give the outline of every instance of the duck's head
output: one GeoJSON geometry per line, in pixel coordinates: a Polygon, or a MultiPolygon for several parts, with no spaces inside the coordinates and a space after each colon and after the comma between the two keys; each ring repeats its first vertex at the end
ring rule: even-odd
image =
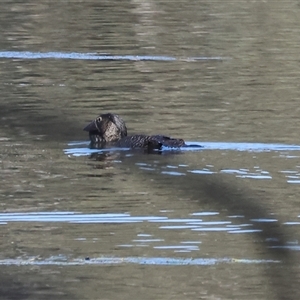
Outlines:
{"type": "Polygon", "coordinates": [[[122,118],[115,114],[109,113],[105,114],[101,114],[94,120],[83,129],[89,132],[90,139],[94,143],[108,142],[112,142],[117,141],[126,136],[127,136],[127,129],[125,123],[122,118]]]}

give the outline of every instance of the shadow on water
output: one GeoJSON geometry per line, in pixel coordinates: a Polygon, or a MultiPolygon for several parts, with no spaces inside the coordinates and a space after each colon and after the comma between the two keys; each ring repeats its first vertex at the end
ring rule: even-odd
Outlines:
{"type": "MultiPolygon", "coordinates": [[[[160,172],[156,172],[156,178],[165,184],[165,189],[171,189],[173,193],[178,193],[198,201],[202,206],[206,201],[215,205],[216,209],[225,209],[231,214],[238,215],[242,215],[249,221],[260,216],[260,218],[269,218],[268,209],[262,204],[264,203],[263,196],[255,194],[251,190],[239,183],[233,182],[226,179],[220,174],[215,174],[208,176],[200,176],[190,173],[186,173],[185,176],[169,176],[160,172]]],[[[277,224],[260,223],[259,226],[260,231],[255,232],[256,239],[260,241],[259,246],[262,252],[268,252],[272,260],[282,262],[282,267],[279,274],[273,264],[267,266],[266,271],[272,283],[272,288],[277,294],[277,299],[299,299],[295,292],[298,288],[291,285],[295,280],[290,268],[293,264],[293,258],[289,250],[285,248],[286,244],[286,232],[277,224]],[[273,242],[269,242],[271,236],[273,242]]],[[[29,110],[24,115],[24,110],[9,103],[1,103],[0,108],[5,118],[1,118],[2,125],[10,127],[11,135],[15,129],[21,127],[35,134],[48,134],[47,138],[54,141],[63,140],[72,132],[77,131],[74,127],[76,120],[63,118],[54,112],[53,115],[47,115],[37,114],[29,110]],[[39,127],[35,124],[41,124],[42,119],[43,127],[39,127]]],[[[15,280],[11,281],[7,279],[6,275],[2,272],[1,284],[0,288],[3,296],[10,295],[7,298],[25,299],[33,291],[25,290],[29,287],[17,284],[15,280]]],[[[135,157],[125,156],[122,160],[122,165],[134,166],[135,161],[135,157]]],[[[145,170],[144,174],[139,173],[138,179],[142,176],[146,177],[150,174],[145,170]]],[[[295,150],[299,150],[299,146],[291,145],[295,150]]],[[[78,125],[78,130],[82,130],[80,125],[78,125]]],[[[284,145],[280,145],[277,147],[284,147],[284,145]]],[[[132,176],[136,176],[133,172],[132,176]]]]}
{"type": "MultiPolygon", "coordinates": [[[[2,27],[1,40],[2,50],[25,50],[21,51],[0,51],[2,77],[0,106],[1,114],[0,123],[5,140],[2,157],[5,166],[6,152],[10,153],[11,171],[3,168],[2,179],[8,182],[3,197],[2,210],[12,209],[28,213],[28,207],[34,211],[47,209],[54,213],[61,208],[67,210],[86,207],[79,200],[90,200],[89,210],[101,211],[103,203],[99,204],[99,190],[94,191],[92,184],[103,183],[104,188],[108,181],[92,180],[86,186],[83,176],[102,176],[106,171],[91,169],[101,165],[85,157],[67,158],[71,153],[62,149],[60,142],[82,139],[82,129],[88,116],[96,109],[114,110],[131,116],[137,129],[162,129],[159,118],[167,112],[165,123],[172,119],[171,136],[178,132],[183,138],[194,127],[191,139],[286,142],[291,144],[299,138],[297,131],[299,120],[297,102],[299,95],[298,81],[299,67],[298,14],[299,2],[261,1],[224,2],[198,1],[173,2],[169,1],[64,1],[52,3],[10,1],[2,5],[1,20],[2,27]],[[42,171],[47,180],[38,180],[26,190],[33,171],[42,171]],[[57,202],[50,190],[57,188],[59,198],[61,192],[70,192],[69,201],[57,202]],[[70,163],[65,181],[56,176],[66,161],[70,163]],[[183,113],[186,128],[181,129],[175,120],[177,113],[183,113]],[[24,155],[20,164],[14,147],[17,143],[24,155]],[[38,161],[33,152],[40,153],[46,148],[44,161],[38,161]],[[25,181],[25,190],[17,188],[21,180],[25,181]],[[146,115],[151,120],[138,128],[146,115]],[[22,176],[9,176],[11,172],[22,172],[22,176]],[[199,126],[207,128],[207,136],[202,133],[199,126]],[[89,187],[89,198],[83,196],[89,187]],[[127,55],[147,53],[154,55],[127,55]],[[183,61],[192,62],[182,66],[183,61]],[[79,163],[85,166],[80,170],[79,163]]],[[[78,277],[74,267],[66,268],[71,260],[58,258],[59,264],[39,269],[40,254],[78,253],[73,243],[75,229],[70,237],[60,223],[53,232],[48,224],[34,223],[40,228],[31,231],[31,223],[3,226],[0,283],[0,299],[75,299],[80,292],[85,295],[80,298],[131,299],[135,289],[147,299],[221,298],[252,299],[257,289],[266,295],[269,291],[261,285],[268,284],[276,299],[299,299],[298,277],[299,262],[294,259],[298,254],[285,247],[292,234],[278,222],[269,223],[257,220],[270,219],[270,211],[297,213],[298,189],[288,190],[286,183],[277,187],[278,181],[266,179],[265,184],[253,184],[253,180],[240,180],[218,171],[202,170],[171,172],[173,154],[156,156],[157,164],[153,166],[153,158],[149,155],[131,154],[125,151],[117,163],[113,159],[107,164],[110,176],[117,181],[124,168],[131,170],[125,173],[138,186],[146,182],[154,192],[159,192],[171,199],[162,205],[173,206],[173,194],[187,200],[182,206],[201,207],[205,206],[237,216],[241,216],[257,230],[245,236],[254,246],[253,255],[279,263],[256,264],[249,273],[245,262],[240,268],[235,268],[225,259],[220,267],[200,268],[201,263],[215,263],[194,259],[196,266],[187,269],[170,267],[164,274],[174,276],[183,272],[174,285],[168,282],[168,276],[161,276],[160,268],[123,266],[100,268],[86,268],[94,259],[73,262],[80,266],[78,277]],[[53,252],[50,236],[71,246],[68,252],[61,248],[53,252]],[[278,197],[272,201],[257,186],[278,191],[278,197]],[[94,290],[98,297],[89,297],[88,289],[94,290]],[[266,272],[267,278],[258,275],[262,267],[266,272]],[[36,261],[26,254],[37,254],[36,261]],[[147,162],[144,167],[136,162],[147,162]],[[122,168],[121,172],[110,170],[122,168]]],[[[229,162],[229,168],[237,168],[241,176],[256,175],[256,169],[250,174],[241,169],[248,163],[237,159],[238,151],[277,151],[276,158],[264,160],[257,168],[265,170],[265,163],[279,162],[280,151],[293,151],[298,145],[236,145],[207,143],[196,155],[186,152],[181,153],[184,163],[190,158],[201,168],[208,150],[233,148],[237,151],[218,160],[218,150],[212,160],[216,165],[232,158],[238,160],[238,164],[229,162]]],[[[126,252],[125,263],[151,263],[143,250],[126,252]],[[141,262],[136,260],[136,256],[146,258],[141,262]]],[[[294,171],[299,184],[299,161],[289,160],[290,171],[294,171]]],[[[94,224],[95,232],[104,229],[103,244],[108,243],[108,225],[98,226],[94,224]]],[[[237,257],[248,245],[240,245],[239,240],[233,244],[237,257]]],[[[140,197],[133,198],[131,190],[125,198],[140,205],[140,197]]],[[[217,257],[226,254],[221,240],[218,244],[217,257]]],[[[91,256],[104,249],[95,242],[95,252],[87,251],[91,256]]],[[[109,160],[109,154],[103,153],[99,155],[96,159],[109,160]]],[[[82,258],[93,241],[82,247],[82,258]]],[[[86,237],[86,226],[80,225],[82,236],[86,237]]],[[[126,228],[118,226],[127,241],[126,228]]],[[[109,209],[119,204],[109,200],[109,209]]],[[[81,156],[85,150],[79,149],[76,155],[81,156]]],[[[288,157],[283,154],[284,168],[288,157]]],[[[73,216],[76,221],[85,216],[73,216]]],[[[117,199],[124,197],[123,193],[119,193],[117,199]]],[[[133,226],[135,234],[140,228],[133,226]]],[[[115,261],[102,262],[110,265],[115,261]]],[[[172,260],[174,264],[183,262],[172,260]]],[[[178,210],[179,216],[185,215],[178,210]]]]}
{"type": "MultiPolygon", "coordinates": [[[[184,197],[186,196],[193,201],[197,201],[201,207],[205,204],[213,204],[216,210],[226,210],[230,214],[244,217],[246,221],[253,224],[258,218],[261,220],[270,219],[270,209],[265,206],[266,200],[263,194],[255,193],[241,182],[236,182],[229,179],[221,174],[199,175],[185,172],[184,176],[169,176],[164,174],[159,170],[155,170],[155,177],[157,181],[165,183],[165,188],[172,190],[174,194],[180,194],[184,197]]],[[[298,287],[294,285],[297,281],[291,270],[294,263],[293,256],[287,246],[287,233],[278,222],[259,222],[259,224],[255,222],[255,228],[260,229],[253,233],[255,237],[252,241],[259,241],[260,253],[267,252],[272,261],[279,261],[283,264],[279,275],[277,264],[271,264],[266,267],[266,271],[272,283],[272,288],[277,294],[278,299],[298,299],[298,287]]],[[[130,164],[130,159],[134,160],[134,158],[128,158],[123,160],[123,164],[130,164]]],[[[142,176],[148,176],[146,170],[142,176]]]]}
{"type": "MultiPolygon", "coordinates": [[[[179,176],[173,179],[173,184],[178,188],[176,192],[179,191],[185,195],[189,194],[194,199],[199,199],[199,202],[202,206],[206,201],[214,204],[216,208],[222,210],[226,209],[230,214],[239,215],[243,215],[249,222],[258,216],[263,219],[268,219],[270,216],[266,207],[264,207],[264,197],[252,193],[254,192],[241,185],[240,182],[238,187],[235,183],[223,179],[222,175],[216,175],[216,174],[199,179],[199,175],[187,174],[187,176],[179,176]]],[[[290,268],[293,263],[293,259],[289,250],[285,248],[287,242],[286,238],[286,234],[283,229],[278,223],[262,223],[254,225],[261,230],[255,232],[256,238],[254,239],[260,241],[260,247],[262,252],[267,251],[273,261],[279,261],[286,266],[280,269],[280,274],[277,273],[278,268],[271,264],[266,269],[267,274],[271,280],[273,289],[277,292],[278,299],[294,299],[296,288],[291,288],[291,282],[295,280],[290,268]],[[294,280],[290,280],[291,276],[294,280]]]]}
{"type": "MultiPolygon", "coordinates": [[[[263,196],[255,194],[241,183],[236,183],[224,178],[221,174],[215,174],[208,176],[200,176],[190,173],[186,173],[185,176],[169,176],[156,169],[156,179],[164,183],[166,189],[171,189],[173,193],[181,194],[199,202],[200,206],[207,202],[214,203],[216,209],[226,210],[231,214],[238,215],[242,215],[250,222],[250,220],[258,217],[265,218],[269,217],[268,209],[262,204],[264,203],[263,196]]],[[[280,270],[280,275],[277,271],[278,267],[273,264],[267,266],[266,271],[272,283],[272,288],[277,294],[277,299],[294,299],[298,298],[295,294],[296,288],[291,285],[294,281],[294,277],[289,268],[293,265],[293,258],[289,250],[285,248],[286,242],[286,232],[277,224],[261,223],[258,225],[260,230],[255,232],[256,240],[260,241],[259,245],[262,252],[267,252],[273,261],[279,261],[283,264],[280,270]],[[272,241],[269,244],[270,237],[272,241]]],[[[1,281],[1,289],[3,294],[19,293],[21,295],[16,295],[18,299],[26,298],[26,291],[23,291],[23,287],[17,288],[2,280],[1,281]]],[[[18,109],[2,104],[2,108],[9,114],[17,115],[17,119],[27,130],[31,131],[34,123],[22,122],[24,115],[19,113],[18,109]]],[[[62,140],[67,130],[73,127],[71,123],[64,119],[63,120],[57,119],[57,126],[63,126],[65,131],[57,131],[55,135],[49,135],[48,139],[56,140],[59,135],[62,140]]],[[[122,164],[132,168],[135,164],[137,156],[129,156],[122,157],[122,164]]],[[[139,174],[139,178],[142,176],[147,177],[150,173],[146,171],[139,174]]],[[[51,127],[52,123],[47,125],[47,118],[45,118],[45,127],[51,127]]]]}
{"type": "MultiPolygon", "coordinates": [[[[201,207],[206,204],[213,204],[216,210],[225,210],[230,214],[243,217],[247,222],[252,224],[257,230],[251,230],[257,236],[252,240],[259,241],[260,253],[267,253],[273,262],[279,262],[283,265],[278,274],[278,266],[271,264],[266,267],[266,272],[271,280],[272,288],[277,294],[277,299],[294,299],[298,298],[296,291],[298,287],[294,286],[295,276],[291,270],[294,262],[293,257],[290,250],[287,246],[288,242],[287,238],[288,234],[278,222],[268,222],[263,220],[270,220],[271,210],[265,206],[266,201],[264,193],[254,192],[242,183],[230,180],[222,174],[214,174],[210,171],[207,175],[203,174],[200,176],[191,172],[171,174],[180,176],[171,176],[160,169],[168,164],[164,159],[164,166],[149,168],[152,172],[147,172],[147,167],[143,173],[139,172],[139,178],[150,176],[155,172],[155,180],[164,184],[166,189],[171,189],[174,194],[184,197],[188,196],[194,203],[196,200],[201,207]]],[[[226,143],[202,143],[204,151],[208,149],[231,149],[242,151],[248,151],[261,152],[293,150],[299,151],[299,145],[268,144],[226,143]]],[[[99,149],[77,148],[65,149],[65,154],[71,154],[76,156],[89,155],[91,160],[104,160],[108,157],[109,149],[99,152],[99,149]]],[[[127,166],[134,171],[134,165],[137,169],[140,162],[148,159],[141,159],[142,153],[132,155],[128,149],[122,149],[121,154],[122,165],[127,166]]],[[[163,154],[172,154],[171,151],[163,151],[163,154]]],[[[110,149],[112,152],[117,153],[116,149],[110,149]]],[[[196,148],[184,150],[201,150],[196,148]]],[[[76,143],[70,145],[76,146],[76,143]]]]}
{"type": "Polygon", "coordinates": [[[5,300],[6,299],[21,299],[19,300],[28,299],[32,291],[20,281],[18,281],[15,277],[11,278],[10,279],[11,275],[6,274],[2,269],[0,280],[1,280],[0,286],[1,294],[1,299],[5,300]]]}
{"type": "Polygon", "coordinates": [[[26,274],[18,274],[21,272],[17,270],[21,267],[16,267],[14,276],[11,275],[11,270],[12,266],[1,266],[0,285],[0,296],[1,300],[10,300],[14,299],[18,300],[33,299],[41,299],[45,300],[56,299],[76,299],[76,297],[70,297],[62,291],[57,291],[55,287],[51,286],[51,282],[45,282],[41,279],[40,281],[35,275],[34,279],[31,279],[32,274],[34,271],[30,271],[26,274]]]}

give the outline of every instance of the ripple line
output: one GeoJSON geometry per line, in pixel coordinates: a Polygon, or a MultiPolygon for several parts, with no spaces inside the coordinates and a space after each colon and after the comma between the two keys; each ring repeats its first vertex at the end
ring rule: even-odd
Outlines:
{"type": "Polygon", "coordinates": [[[41,259],[37,257],[34,257],[26,259],[16,258],[18,259],[4,259],[0,260],[0,265],[10,266],[12,265],[21,266],[25,265],[36,266],[42,266],[57,265],[61,266],[98,265],[125,264],[154,265],[163,265],[161,266],[170,265],[213,265],[223,263],[231,264],[234,263],[251,264],[274,263],[278,263],[281,261],[273,260],[243,259],[227,258],[183,258],[161,257],[147,257],[149,258],[141,257],[107,257],[78,259],[69,259],[65,257],[60,256],[58,257],[51,257],[47,259],[41,259]]]}
{"type": "Polygon", "coordinates": [[[68,53],[64,52],[41,52],[19,51],[0,51],[0,58],[21,59],[62,59],[85,60],[92,60],[125,61],[167,61],[165,62],[174,61],[187,61],[185,62],[194,61],[200,61],[215,60],[219,61],[229,59],[224,57],[218,56],[208,57],[204,56],[194,57],[188,57],[178,58],[170,56],[143,55],[112,55],[108,54],[86,53],[82,53],[72,52],[68,53]]]}

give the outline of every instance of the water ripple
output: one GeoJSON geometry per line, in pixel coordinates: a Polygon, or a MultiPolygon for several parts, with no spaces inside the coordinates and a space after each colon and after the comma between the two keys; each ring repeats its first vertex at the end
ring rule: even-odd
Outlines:
{"type": "MultiPolygon", "coordinates": [[[[300,151],[300,145],[277,144],[257,143],[234,143],[204,142],[186,142],[187,147],[182,147],[179,151],[195,151],[215,150],[230,151],[259,152],[279,152],[279,157],[290,157],[288,151],[300,151]]],[[[189,165],[169,165],[161,167],[161,174],[173,176],[185,176],[189,173],[201,175],[210,175],[218,173],[233,175],[238,178],[258,180],[272,180],[273,178],[269,171],[263,169],[259,166],[255,165],[251,171],[249,168],[242,168],[238,169],[226,168],[217,170],[212,164],[208,164],[202,168],[198,169],[188,169],[189,165]]],[[[64,153],[69,156],[89,156],[95,153],[129,151],[127,156],[134,156],[135,152],[128,148],[118,148],[92,149],[88,148],[89,142],[86,141],[82,142],[72,142],[68,144],[71,148],[64,149],[64,153]]],[[[287,183],[294,184],[300,184],[300,173],[298,169],[296,170],[285,170],[280,172],[287,178],[287,183]]],[[[143,170],[150,171],[154,171],[158,169],[157,165],[152,165],[148,163],[136,162],[136,166],[143,170]]],[[[175,149],[169,148],[163,148],[161,152],[164,154],[170,154],[175,149]]]]}
{"type": "Polygon", "coordinates": [[[249,264],[276,263],[278,263],[281,261],[273,260],[244,259],[226,258],[183,258],[161,257],[108,257],[77,259],[68,259],[67,257],[60,256],[56,257],[51,257],[47,259],[41,259],[38,257],[32,257],[28,259],[6,259],[0,260],[0,265],[11,266],[11,265],[22,266],[20,265],[42,266],[57,265],[62,266],[95,265],[129,264],[150,265],[197,265],[201,266],[206,265],[214,265],[222,263],[230,264],[234,263],[249,264]]]}
{"type": "Polygon", "coordinates": [[[202,56],[196,57],[192,57],[178,58],[170,56],[141,55],[112,55],[108,54],[86,53],[82,53],[72,52],[68,53],[64,52],[41,52],[19,51],[0,51],[0,58],[19,59],[61,59],[84,60],[105,60],[112,61],[110,60],[119,61],[167,61],[165,62],[174,61],[196,61],[219,60],[231,59],[229,58],[219,56],[211,57],[202,56]]]}
{"type": "MultiPolygon", "coordinates": [[[[277,144],[259,143],[233,143],[229,142],[227,143],[221,142],[186,142],[188,147],[184,147],[180,148],[180,151],[192,151],[215,150],[224,150],[254,152],[260,152],[283,151],[300,151],[300,145],[277,144]]],[[[98,153],[116,151],[127,151],[131,149],[127,148],[117,148],[95,149],[91,149],[87,147],[77,147],[81,145],[88,146],[89,142],[84,141],[82,142],[71,142],[67,145],[73,147],[71,148],[64,149],[64,153],[68,155],[79,156],[88,156],[94,153],[98,153]]],[[[166,147],[163,147],[162,152],[174,151],[174,149],[166,147]]]]}
{"type": "MultiPolygon", "coordinates": [[[[84,214],[76,212],[29,212],[27,213],[0,213],[0,224],[4,225],[11,222],[60,222],[78,224],[94,224],[98,223],[103,224],[118,224],[137,223],[146,222],[159,224],[159,229],[178,230],[184,229],[194,231],[218,232],[237,233],[235,232],[244,233],[252,233],[258,231],[255,229],[249,229],[245,230],[245,226],[252,226],[252,224],[234,224],[230,221],[219,220],[213,221],[204,221],[198,218],[169,218],[166,216],[132,216],[126,213],[124,214],[115,213],[107,214],[84,214]]],[[[267,222],[263,219],[252,220],[254,221],[267,222]]]]}

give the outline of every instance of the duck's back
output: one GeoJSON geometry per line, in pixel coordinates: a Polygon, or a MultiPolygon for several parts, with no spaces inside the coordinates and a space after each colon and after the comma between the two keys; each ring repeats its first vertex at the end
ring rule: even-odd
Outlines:
{"type": "Polygon", "coordinates": [[[171,138],[167,136],[161,135],[131,135],[133,136],[128,136],[121,139],[117,142],[117,146],[121,147],[130,148],[137,148],[156,149],[160,149],[163,147],[162,146],[174,148],[178,148],[184,146],[185,144],[184,140],[171,138]]]}

